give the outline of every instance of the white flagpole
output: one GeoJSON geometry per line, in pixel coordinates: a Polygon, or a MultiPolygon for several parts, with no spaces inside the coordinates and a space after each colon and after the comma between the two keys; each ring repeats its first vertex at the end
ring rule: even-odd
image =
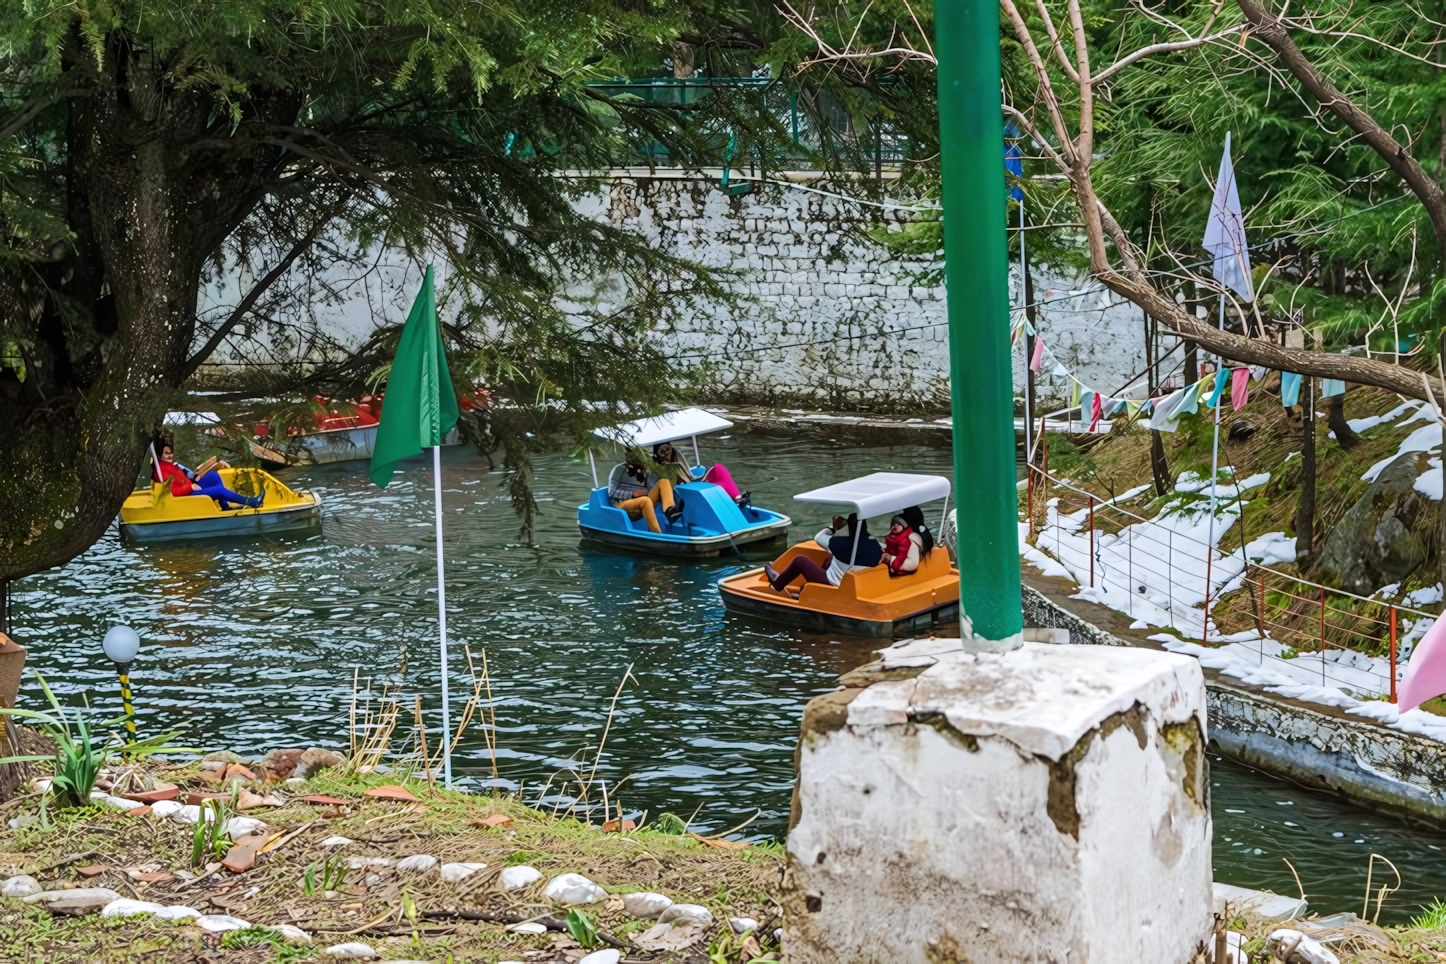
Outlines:
{"type": "MultiPolygon", "coordinates": [[[[1216,398],[1212,450],[1212,467],[1210,485],[1209,519],[1207,553],[1214,553],[1214,541],[1213,537],[1217,497],[1216,488],[1218,481],[1218,460],[1220,413],[1224,401],[1223,392],[1220,398],[1216,398]]],[[[1225,295],[1223,289],[1220,294],[1218,316],[1218,326],[1222,331],[1225,308],[1225,295]]],[[[1220,373],[1225,370],[1223,357],[1217,355],[1216,383],[1219,384],[1220,373]]],[[[1208,643],[1208,610],[1202,624],[1202,639],[1208,643]]],[[[1207,601],[1211,594],[1211,587],[1207,585],[1205,589],[1207,601]]]]}
{"type": "Polygon", "coordinates": [[[452,736],[450,724],[448,654],[445,606],[442,489],[440,454],[440,445],[434,447],[434,480],[438,605],[440,638],[439,642],[443,727],[443,752],[444,786],[450,790],[452,783],[451,758],[450,756],[452,736]]]}
{"type": "MultiPolygon", "coordinates": [[[[1032,420],[1029,386],[1030,374],[1029,370],[1032,363],[1032,356],[1030,351],[1031,339],[1027,334],[1024,340],[1025,371],[1024,412],[1024,452],[1028,464],[1033,451],[1031,442],[1032,420]]],[[[1021,311],[1025,316],[1026,333],[1029,325],[1027,314],[1027,266],[1025,248],[1025,210],[1022,197],[1019,202],[1021,286],[1021,311]]]]}

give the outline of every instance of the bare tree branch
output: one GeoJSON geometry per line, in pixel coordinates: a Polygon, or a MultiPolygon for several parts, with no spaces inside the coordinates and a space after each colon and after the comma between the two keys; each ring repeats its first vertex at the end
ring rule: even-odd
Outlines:
{"type": "Polygon", "coordinates": [[[1420,201],[1431,220],[1440,251],[1446,254],[1446,192],[1421,166],[1414,157],[1369,115],[1327,79],[1294,43],[1282,21],[1267,11],[1255,0],[1237,0],[1239,7],[1254,28],[1252,35],[1274,50],[1278,60],[1321,104],[1358,134],[1403,179],[1420,201]]]}
{"type": "Polygon", "coordinates": [[[180,381],[187,379],[209,358],[264,293],[288,271],[297,258],[312,245],[350,197],[350,192],[345,192],[340,199],[318,218],[308,233],[296,242],[279,262],[243,296],[226,320],[218,326],[203,346],[186,361],[180,381]]]}

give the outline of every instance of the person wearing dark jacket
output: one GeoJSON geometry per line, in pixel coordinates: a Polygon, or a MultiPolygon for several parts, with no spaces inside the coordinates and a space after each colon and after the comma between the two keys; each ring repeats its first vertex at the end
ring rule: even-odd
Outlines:
{"type": "Polygon", "coordinates": [[[850,514],[847,520],[847,535],[839,533],[846,526],[843,516],[835,516],[832,525],[821,530],[814,538],[815,542],[829,550],[831,556],[829,568],[825,569],[806,555],[797,555],[781,573],[768,564],[764,566],[765,574],[772,588],[780,592],[801,575],[806,582],[818,582],[838,586],[847,572],[871,568],[881,561],[883,551],[876,541],[868,536],[866,521],[858,520],[856,514],[850,514]]]}

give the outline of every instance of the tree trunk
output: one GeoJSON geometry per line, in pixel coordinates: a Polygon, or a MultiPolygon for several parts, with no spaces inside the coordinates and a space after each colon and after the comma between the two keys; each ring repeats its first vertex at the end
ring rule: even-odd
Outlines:
{"type": "Polygon", "coordinates": [[[1343,406],[1344,394],[1324,399],[1326,409],[1328,426],[1335,435],[1337,443],[1344,449],[1350,450],[1360,444],[1362,440],[1350,427],[1343,413],[1343,406]]]}
{"type": "Polygon", "coordinates": [[[1163,445],[1162,435],[1160,431],[1151,429],[1151,467],[1153,482],[1157,497],[1164,497],[1171,489],[1173,481],[1163,445]]]}
{"type": "Polygon", "coordinates": [[[1304,570],[1314,559],[1314,528],[1316,508],[1316,438],[1315,401],[1313,379],[1307,377],[1302,379],[1301,391],[1304,395],[1302,410],[1302,460],[1295,528],[1297,541],[1296,558],[1297,566],[1304,570]]]}
{"type": "MultiPolygon", "coordinates": [[[[42,285],[28,289],[15,284],[0,285],[0,312],[24,310],[37,317],[40,335],[18,397],[0,399],[0,506],[0,578],[15,578],[67,562],[90,547],[108,527],[140,474],[143,452],[182,382],[194,336],[198,288],[203,264],[260,199],[281,151],[271,146],[240,147],[212,161],[187,146],[231,127],[207,94],[175,90],[150,55],[115,42],[107,46],[101,63],[73,37],[63,58],[70,86],[90,93],[69,100],[65,181],[71,239],[62,258],[41,267],[42,285]]],[[[295,117],[297,100],[258,89],[249,108],[279,122],[295,117]]]]}

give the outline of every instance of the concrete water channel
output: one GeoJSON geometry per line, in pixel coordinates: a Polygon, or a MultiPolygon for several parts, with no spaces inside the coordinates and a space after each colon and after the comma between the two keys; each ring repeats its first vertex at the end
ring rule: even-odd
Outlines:
{"type": "MultiPolygon", "coordinates": [[[[634,679],[620,696],[599,771],[629,812],[694,814],[695,829],[725,830],[757,815],[744,834],[783,836],[787,824],[795,743],[803,704],[869,657],[877,641],[818,636],[724,614],[714,582],[771,554],[683,562],[580,549],[574,511],[590,485],[585,462],[557,452],[536,458],[537,546],[524,545],[500,478],[478,454],[460,446],[444,453],[448,604],[454,644],[454,697],[470,687],[460,650],[488,651],[497,719],[498,784],[534,800],[553,775],[555,787],[597,745],[614,691],[630,664],[634,679]]],[[[106,626],[122,620],[139,629],[146,645],[132,673],[144,732],[181,727],[189,744],[253,754],[288,745],[345,745],[353,670],[438,706],[430,467],[417,460],[385,492],[370,485],[363,462],[284,471],[283,480],[323,495],[323,530],[307,538],[138,549],[122,545],[113,531],[64,569],[28,577],[14,588],[15,636],[62,697],[78,703],[84,691],[100,713],[115,709],[114,679],[98,645],[106,626]]],[[[1295,895],[1294,864],[1316,911],[1360,910],[1370,853],[1385,855],[1403,872],[1404,886],[1385,901],[1382,919],[1400,921],[1446,890],[1446,855],[1442,838],[1211,756],[1215,879],[1295,895]]],[[[792,502],[792,493],[867,472],[889,470],[952,474],[947,432],[861,436],[820,425],[808,432],[756,428],[706,440],[705,457],[724,461],[757,502],[793,516],[793,539],[808,537],[824,521],[821,509],[792,502]]],[[[455,761],[456,771],[478,790],[491,784],[491,766],[480,730],[473,728],[455,761]]],[[[31,678],[21,705],[41,700],[31,678]]]]}

